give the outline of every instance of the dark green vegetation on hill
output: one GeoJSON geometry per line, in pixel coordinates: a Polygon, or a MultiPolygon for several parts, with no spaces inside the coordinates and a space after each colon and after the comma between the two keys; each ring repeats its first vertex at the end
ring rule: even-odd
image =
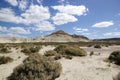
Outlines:
{"type": "Polygon", "coordinates": [[[24,63],[14,69],[13,74],[12,72],[11,76],[8,77],[8,80],[55,80],[58,76],[59,78],[62,69],[61,64],[53,60],[51,60],[51,59],[41,55],[37,54],[33,54],[31,55],[26,59],[22,62],[24,63]]]}

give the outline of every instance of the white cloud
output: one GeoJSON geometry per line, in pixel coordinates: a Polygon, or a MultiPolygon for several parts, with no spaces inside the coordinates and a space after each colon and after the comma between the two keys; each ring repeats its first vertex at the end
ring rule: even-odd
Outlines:
{"type": "Polygon", "coordinates": [[[105,33],[104,36],[111,37],[120,37],[120,32],[107,32],[109,33],[105,33]]]}
{"type": "Polygon", "coordinates": [[[4,33],[15,34],[31,34],[31,32],[30,31],[25,29],[21,27],[11,27],[9,28],[0,26],[0,32],[4,33]]]}
{"type": "Polygon", "coordinates": [[[104,21],[102,22],[96,23],[93,25],[92,26],[92,27],[96,27],[100,28],[107,27],[114,25],[115,24],[111,21],[104,21]]]}
{"type": "Polygon", "coordinates": [[[14,11],[10,8],[1,8],[0,11],[0,21],[8,22],[19,23],[23,22],[23,19],[20,17],[15,15],[14,11]]]}
{"type": "Polygon", "coordinates": [[[20,35],[18,34],[13,34],[11,33],[3,34],[4,33],[0,34],[0,37],[17,37],[22,38],[26,38],[27,36],[20,35]]]}
{"type": "Polygon", "coordinates": [[[43,0],[37,0],[37,2],[41,5],[43,0]]]}
{"type": "Polygon", "coordinates": [[[73,27],[73,29],[77,32],[87,32],[88,30],[89,29],[77,27],[73,27]]]}
{"type": "Polygon", "coordinates": [[[12,33],[21,34],[30,34],[31,32],[30,31],[25,29],[21,27],[12,27],[8,29],[8,32],[12,33]]]}
{"type": "Polygon", "coordinates": [[[66,14],[67,13],[57,13],[54,17],[52,17],[53,22],[54,20],[54,24],[58,25],[65,24],[69,22],[73,22],[77,21],[77,17],[76,19],[74,16],[66,14]]]}
{"type": "Polygon", "coordinates": [[[34,27],[33,29],[36,31],[50,31],[55,30],[55,26],[54,25],[47,21],[43,21],[41,22],[34,27]]]}
{"type": "Polygon", "coordinates": [[[58,0],[59,3],[63,5],[65,1],[66,0],[58,0]]]}
{"type": "Polygon", "coordinates": [[[38,23],[41,21],[48,20],[50,18],[50,14],[49,9],[50,8],[36,5],[31,5],[29,9],[28,10],[27,9],[25,13],[21,14],[22,18],[23,16],[24,18],[25,19],[27,24],[38,23]]]}
{"type": "Polygon", "coordinates": [[[28,3],[27,0],[20,0],[19,2],[19,6],[18,7],[22,10],[26,9],[28,3]]]}
{"type": "Polygon", "coordinates": [[[13,6],[17,6],[18,4],[17,0],[4,0],[6,1],[12,5],[13,6]]]}
{"type": "Polygon", "coordinates": [[[58,5],[60,6],[52,6],[52,8],[59,11],[59,12],[68,14],[81,16],[82,15],[86,15],[86,12],[89,10],[83,5],[78,6],[70,5],[64,5],[66,6],[62,5],[58,5]]]}

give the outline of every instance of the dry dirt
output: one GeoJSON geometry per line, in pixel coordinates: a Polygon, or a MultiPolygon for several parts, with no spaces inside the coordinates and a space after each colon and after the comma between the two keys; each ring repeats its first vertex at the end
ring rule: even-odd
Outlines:
{"type": "MultiPolygon", "coordinates": [[[[119,71],[120,73],[120,66],[114,65],[116,64],[111,64],[111,65],[110,67],[108,62],[104,62],[103,60],[107,58],[108,58],[108,57],[112,51],[119,50],[120,50],[120,46],[112,46],[108,47],[104,47],[101,49],[96,49],[92,47],[88,48],[90,47],[81,47],[86,50],[88,54],[92,51],[94,51],[95,55],[91,56],[87,55],[89,56],[83,57],[75,57],[71,60],[65,59],[63,58],[57,61],[60,62],[62,64],[62,68],[63,68],[62,72],[59,78],[55,79],[58,80],[114,80],[112,79],[119,71]],[[100,52],[100,56],[99,54],[100,52]]],[[[4,54],[4,55],[4,56],[8,56],[13,58],[14,60],[13,62],[5,64],[0,65],[0,80],[6,80],[6,76],[7,77],[12,73],[14,68],[22,63],[22,61],[28,56],[26,56],[18,50],[13,49],[13,52],[8,54],[4,54]],[[19,57],[21,58],[18,58],[19,57]]],[[[52,46],[43,46],[43,48],[38,52],[41,54],[43,54],[45,51],[54,49],[56,47],[52,46]]],[[[0,56],[3,55],[3,54],[1,54],[0,55],[0,56]]]]}

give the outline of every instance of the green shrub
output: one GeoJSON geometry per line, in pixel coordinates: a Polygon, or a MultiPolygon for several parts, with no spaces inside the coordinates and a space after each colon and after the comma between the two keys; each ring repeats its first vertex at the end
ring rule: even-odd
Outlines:
{"type": "Polygon", "coordinates": [[[78,47],[73,46],[75,47],[71,46],[65,45],[60,45],[58,46],[54,49],[57,53],[58,53],[62,55],[66,55],[77,56],[86,56],[87,55],[86,51],[85,51],[82,49],[78,47]]]}
{"type": "Polygon", "coordinates": [[[20,51],[26,54],[26,55],[30,55],[32,53],[38,53],[40,48],[38,47],[27,47],[29,48],[25,48],[20,51]]]}
{"type": "Polygon", "coordinates": [[[43,55],[48,56],[54,56],[58,53],[57,52],[53,50],[48,50],[50,51],[45,51],[47,52],[43,55]]]}
{"type": "Polygon", "coordinates": [[[101,46],[99,45],[95,45],[94,48],[101,48],[101,46]]]}
{"type": "Polygon", "coordinates": [[[12,58],[3,56],[0,56],[0,65],[3,64],[5,64],[9,62],[12,62],[14,60],[12,58]]]}
{"type": "Polygon", "coordinates": [[[109,59],[110,61],[115,63],[116,64],[120,65],[120,51],[115,51],[111,53],[109,57],[109,59]]]}
{"type": "Polygon", "coordinates": [[[13,72],[8,78],[8,80],[55,80],[55,78],[59,77],[62,69],[61,64],[50,59],[44,56],[42,56],[38,54],[33,54],[31,55],[26,59],[22,62],[25,63],[15,68],[13,72]]]}

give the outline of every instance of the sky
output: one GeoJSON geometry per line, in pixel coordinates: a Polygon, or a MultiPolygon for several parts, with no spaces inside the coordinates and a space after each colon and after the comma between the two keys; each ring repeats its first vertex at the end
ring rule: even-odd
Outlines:
{"type": "Polygon", "coordinates": [[[0,3],[0,37],[22,37],[26,38],[27,37],[31,37],[44,36],[56,31],[61,30],[62,30],[70,34],[74,34],[83,35],[89,38],[90,39],[112,38],[116,38],[114,37],[120,38],[120,0],[1,0],[0,3]]]}

